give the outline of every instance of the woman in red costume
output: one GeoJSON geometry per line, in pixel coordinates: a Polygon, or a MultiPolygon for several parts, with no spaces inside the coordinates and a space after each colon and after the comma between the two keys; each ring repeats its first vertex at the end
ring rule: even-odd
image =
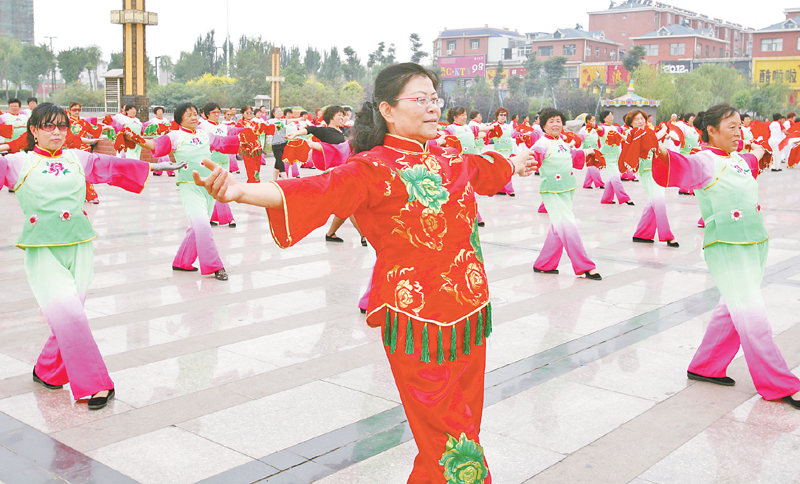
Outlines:
{"type": "Polygon", "coordinates": [[[463,155],[454,149],[427,145],[436,135],[441,103],[437,94],[438,76],[417,64],[404,63],[385,68],[375,79],[374,100],[366,103],[356,119],[352,144],[354,154],[346,163],[318,176],[254,185],[240,184],[210,161],[203,162],[214,171],[205,180],[194,174],[196,184],[204,186],[216,199],[266,207],[275,241],[282,247],[289,247],[326,222],[331,212],[344,218],[353,213],[377,253],[367,317],[368,325],[382,328],[385,350],[419,451],[408,484],[467,482],[492,483],[478,438],[482,414],[486,347],[484,340],[492,332],[489,294],[477,230],[475,194],[495,194],[514,174],[529,175],[536,165],[530,151],[524,150],[510,160],[492,151],[479,155],[463,155]]]}
{"type": "MultiPolygon", "coordinates": [[[[82,104],[75,102],[70,102],[68,109],[68,114],[70,122],[70,129],[73,134],[81,139],[80,151],[92,152],[92,146],[100,137],[102,130],[102,126],[94,126],[84,119],[80,118],[80,114],[82,111],[82,104]]],[[[92,183],[86,182],[86,203],[99,204],[99,199],[92,183]]]]}

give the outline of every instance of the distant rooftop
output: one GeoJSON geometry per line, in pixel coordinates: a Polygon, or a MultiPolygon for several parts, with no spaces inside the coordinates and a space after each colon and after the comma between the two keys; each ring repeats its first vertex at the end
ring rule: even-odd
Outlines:
{"type": "Polygon", "coordinates": [[[800,29],[800,15],[769,26],[756,31],[764,31],[787,30],[796,30],[800,29]]]}
{"type": "Polygon", "coordinates": [[[611,5],[608,9],[601,11],[588,12],[589,14],[613,11],[641,9],[646,9],[669,10],[683,14],[694,19],[701,19],[727,25],[734,26],[738,28],[745,29],[742,25],[717,18],[713,18],[706,15],[652,0],[628,0],[623,2],[618,5],[612,0],[611,5]]]}
{"type": "Polygon", "coordinates": [[[525,36],[515,31],[485,27],[481,28],[454,29],[450,30],[446,28],[439,34],[439,38],[461,37],[472,36],[507,36],[524,38],[525,36]]]}
{"type": "Polygon", "coordinates": [[[604,31],[585,31],[580,29],[568,28],[557,29],[554,33],[536,32],[527,33],[528,38],[535,41],[547,40],[570,39],[587,39],[617,44],[617,43],[605,38],[604,31]]]}
{"type": "Polygon", "coordinates": [[[672,24],[661,28],[657,30],[634,38],[650,38],[676,36],[698,36],[712,38],[716,38],[713,29],[709,28],[707,29],[693,29],[683,25],[677,24],[672,24]]]}

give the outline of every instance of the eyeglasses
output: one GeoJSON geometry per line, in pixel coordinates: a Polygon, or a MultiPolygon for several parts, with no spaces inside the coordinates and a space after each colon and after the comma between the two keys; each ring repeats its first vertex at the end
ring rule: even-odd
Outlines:
{"type": "Polygon", "coordinates": [[[47,122],[38,128],[46,132],[51,132],[58,128],[62,132],[66,132],[68,129],[68,123],[61,123],[57,124],[47,122]]]}
{"type": "Polygon", "coordinates": [[[421,107],[426,108],[432,103],[441,108],[445,105],[444,99],[440,98],[435,98],[431,99],[424,97],[416,97],[412,98],[409,98],[398,98],[397,101],[404,100],[411,100],[415,101],[421,107]]]}
{"type": "Polygon", "coordinates": [[[71,108],[70,111],[73,112],[82,112],[82,108],[71,108]]]}

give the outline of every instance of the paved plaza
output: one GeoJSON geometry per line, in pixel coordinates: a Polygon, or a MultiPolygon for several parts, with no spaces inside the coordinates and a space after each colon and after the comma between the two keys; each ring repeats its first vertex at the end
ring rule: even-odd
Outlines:
{"type": "MultiPolygon", "coordinates": [[[[325,243],[325,226],[285,251],[274,245],[264,210],[233,204],[237,227],[212,229],[230,280],[171,271],[171,262],[188,225],[173,178],[152,177],[141,196],[103,185],[96,187],[102,203],[84,206],[100,237],[95,240],[95,275],[85,305],[94,334],[116,386],[116,398],[103,410],[90,413],[85,402],[73,403],[69,389],[51,391],[31,381],[31,369],[50,332],[30,291],[23,267],[23,252],[13,246],[24,224],[15,194],[0,192],[0,262],[0,484],[80,483],[127,484],[252,483],[405,484],[416,450],[384,352],[379,329],[368,328],[357,307],[376,257],[371,247],[364,248],[349,221],[338,233],[345,243],[325,243]]],[[[780,483],[799,482],[800,412],[783,403],[766,402],[757,395],[741,352],[728,371],[738,384],[728,388],[686,380],[686,369],[720,296],[701,256],[702,236],[696,199],[669,188],[666,207],[680,248],[630,242],[647,197],[640,183],[623,183],[637,206],[600,205],[601,190],[576,189],[575,212],[584,242],[604,279],[598,282],[575,277],[565,254],[558,275],[533,274],[532,267],[550,225],[546,214],[539,214],[538,177],[514,180],[517,196],[480,197],[479,208],[487,224],[480,233],[490,284],[495,329],[488,341],[486,403],[481,438],[495,484],[541,483],[564,484],[780,483]]],[[[800,372],[800,169],[764,173],[760,180],[761,205],[771,240],[763,293],[776,340],[791,368],[800,372]]]]}

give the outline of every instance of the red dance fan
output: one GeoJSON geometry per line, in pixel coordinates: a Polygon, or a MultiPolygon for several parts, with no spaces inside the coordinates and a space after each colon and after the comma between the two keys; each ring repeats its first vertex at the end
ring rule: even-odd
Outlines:
{"type": "Polygon", "coordinates": [[[492,138],[498,138],[502,137],[503,133],[502,127],[498,124],[494,123],[491,128],[487,133],[487,138],[491,139],[492,138]]]}
{"type": "Polygon", "coordinates": [[[301,138],[294,138],[288,142],[283,151],[283,161],[290,163],[305,163],[308,159],[310,147],[307,141],[301,138]]]}
{"type": "Polygon", "coordinates": [[[602,169],[606,167],[606,161],[603,155],[600,150],[595,149],[586,156],[586,166],[594,166],[598,168],[598,169],[602,169]]]}
{"type": "Polygon", "coordinates": [[[460,153],[462,152],[463,148],[460,141],[456,136],[452,135],[447,135],[444,139],[442,146],[456,149],[460,153]]]}
{"type": "Polygon", "coordinates": [[[624,139],[621,134],[617,131],[612,129],[609,133],[606,138],[606,144],[610,146],[618,146],[622,143],[624,139]]]}
{"type": "Polygon", "coordinates": [[[0,137],[5,138],[7,139],[12,138],[14,129],[12,125],[6,124],[0,124],[0,137]]]}
{"type": "Polygon", "coordinates": [[[790,168],[794,168],[800,161],[800,143],[791,149],[787,162],[787,166],[790,168]]]}
{"type": "Polygon", "coordinates": [[[638,171],[640,159],[645,159],[650,156],[650,151],[658,149],[658,143],[655,132],[651,129],[647,128],[633,128],[629,133],[627,138],[623,144],[621,154],[619,160],[619,170],[624,173],[629,169],[635,173],[638,171]]]}
{"type": "Polygon", "coordinates": [[[567,131],[562,133],[562,137],[567,144],[574,142],[574,146],[578,146],[582,143],[580,139],[576,134],[572,132],[567,131]]]}

